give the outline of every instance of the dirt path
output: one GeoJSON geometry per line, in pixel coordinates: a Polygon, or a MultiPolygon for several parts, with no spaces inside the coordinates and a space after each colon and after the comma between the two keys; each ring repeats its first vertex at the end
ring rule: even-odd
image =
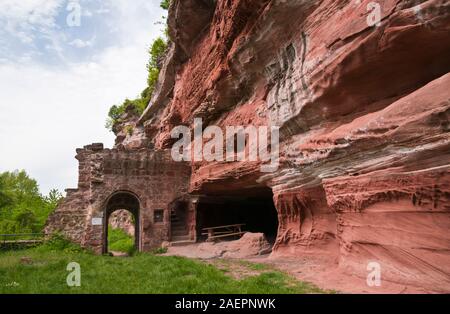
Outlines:
{"type": "Polygon", "coordinates": [[[108,252],[113,255],[111,256],[118,257],[129,257],[129,254],[125,252],[113,251],[108,252]]]}
{"type": "Polygon", "coordinates": [[[199,244],[187,245],[189,246],[171,247],[165,255],[188,257],[201,260],[214,265],[218,268],[224,270],[235,278],[239,279],[246,276],[257,275],[264,271],[263,267],[257,265],[262,264],[274,269],[286,272],[299,280],[312,283],[320,288],[324,290],[333,290],[339,293],[367,293],[371,294],[384,293],[429,293],[431,292],[415,287],[407,286],[382,280],[381,287],[369,287],[366,282],[366,278],[362,278],[344,273],[338,266],[337,262],[330,262],[330,259],[313,256],[306,256],[293,258],[279,257],[271,257],[269,254],[250,258],[240,259],[226,259],[219,257],[215,257],[209,252],[197,249],[199,244]],[[248,266],[248,263],[250,263],[257,266],[248,266]]]}

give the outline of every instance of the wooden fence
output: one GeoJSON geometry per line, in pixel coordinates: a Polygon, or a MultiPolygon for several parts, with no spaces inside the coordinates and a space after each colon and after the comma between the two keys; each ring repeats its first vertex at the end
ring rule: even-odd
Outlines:
{"type": "Polygon", "coordinates": [[[11,250],[34,246],[39,244],[44,241],[44,234],[38,233],[30,233],[26,234],[0,234],[0,249],[5,250],[11,250]]]}

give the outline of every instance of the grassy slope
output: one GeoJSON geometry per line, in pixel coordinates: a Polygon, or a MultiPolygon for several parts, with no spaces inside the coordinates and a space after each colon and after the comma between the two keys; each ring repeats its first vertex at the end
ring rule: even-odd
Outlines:
{"type": "Polygon", "coordinates": [[[238,280],[232,278],[214,266],[185,258],[158,256],[150,254],[139,254],[130,258],[122,258],[103,256],[97,256],[83,252],[50,251],[38,248],[21,251],[0,253],[0,293],[212,293],[216,294],[231,293],[324,293],[310,284],[300,282],[283,273],[273,270],[269,270],[258,275],[238,280]],[[81,266],[81,287],[75,287],[71,288],[66,285],[66,277],[69,273],[66,269],[68,262],[78,262],[81,266]],[[22,257],[28,257],[25,261],[21,261],[22,257]]]}
{"type": "Polygon", "coordinates": [[[121,229],[115,228],[111,228],[113,227],[109,226],[108,233],[108,247],[109,251],[115,251],[129,253],[133,252],[134,248],[134,238],[126,233],[121,229]]]}

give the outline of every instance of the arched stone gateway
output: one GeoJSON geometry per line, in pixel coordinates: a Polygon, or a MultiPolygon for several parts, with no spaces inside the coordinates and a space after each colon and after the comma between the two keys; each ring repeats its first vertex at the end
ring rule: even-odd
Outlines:
{"type": "Polygon", "coordinates": [[[107,224],[110,214],[119,209],[126,209],[134,215],[136,220],[136,245],[138,250],[147,251],[159,246],[165,241],[170,241],[170,204],[176,199],[188,193],[188,184],[190,177],[190,168],[186,163],[173,161],[169,150],[154,151],[149,149],[104,149],[102,144],[93,144],[77,150],[77,159],[79,163],[79,180],[77,189],[68,189],[66,197],[49,219],[45,230],[47,234],[59,232],[83,246],[91,249],[98,254],[107,252],[107,224]]]}
{"type": "Polygon", "coordinates": [[[102,253],[108,253],[108,231],[110,216],[115,212],[119,210],[125,210],[129,211],[132,215],[134,219],[134,245],[136,250],[139,251],[141,250],[140,216],[140,202],[138,197],[134,193],[127,191],[118,191],[109,197],[106,203],[104,211],[103,232],[103,242],[102,253]]]}
{"type": "Polygon", "coordinates": [[[262,232],[273,242],[277,234],[278,219],[271,189],[260,185],[247,190],[245,185],[239,187],[233,186],[239,182],[234,180],[222,191],[210,191],[206,189],[189,193],[189,185],[191,178],[191,169],[186,163],[173,161],[169,150],[129,149],[104,149],[102,144],[93,144],[77,150],[77,158],[79,162],[79,180],[77,189],[68,189],[65,200],[50,217],[47,223],[46,234],[60,232],[72,240],[99,254],[108,252],[108,224],[111,214],[118,210],[128,210],[135,218],[135,240],[136,250],[147,251],[160,246],[165,241],[174,242],[178,245],[203,240],[204,228],[235,224],[245,225],[243,231],[262,232]]]}

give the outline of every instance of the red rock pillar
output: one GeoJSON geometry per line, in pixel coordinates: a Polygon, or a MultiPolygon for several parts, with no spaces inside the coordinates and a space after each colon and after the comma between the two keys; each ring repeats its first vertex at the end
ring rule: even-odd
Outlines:
{"type": "Polygon", "coordinates": [[[282,191],[274,195],[274,200],[278,213],[279,221],[278,236],[273,251],[273,255],[298,255],[320,251],[325,254],[337,255],[338,245],[336,238],[336,214],[327,205],[325,193],[322,186],[317,186],[308,188],[299,188],[287,191],[282,191]]]}
{"type": "Polygon", "coordinates": [[[342,177],[325,181],[324,185],[329,206],[338,213],[338,236],[340,240],[340,254],[339,265],[347,272],[363,278],[367,276],[367,264],[372,261],[380,264],[382,278],[399,283],[437,290],[447,290],[450,286],[450,206],[450,174],[447,169],[441,168],[419,171],[401,172],[396,168],[354,177],[342,177]]]}

